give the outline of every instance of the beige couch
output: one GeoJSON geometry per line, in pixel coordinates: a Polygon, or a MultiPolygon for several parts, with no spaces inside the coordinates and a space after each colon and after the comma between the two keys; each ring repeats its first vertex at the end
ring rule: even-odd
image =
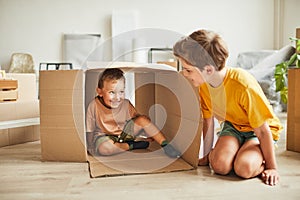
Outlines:
{"type": "Polygon", "coordinates": [[[37,88],[37,79],[35,74],[23,73],[8,73],[5,78],[10,78],[18,80],[18,99],[15,101],[0,102],[0,147],[10,145],[32,141],[39,140],[39,104],[37,88]]]}

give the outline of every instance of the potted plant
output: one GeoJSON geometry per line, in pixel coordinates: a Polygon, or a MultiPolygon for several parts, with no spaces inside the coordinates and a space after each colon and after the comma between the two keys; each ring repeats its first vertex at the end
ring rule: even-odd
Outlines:
{"type": "Polygon", "coordinates": [[[296,42],[296,49],[295,53],[291,56],[289,60],[283,62],[276,65],[274,76],[275,76],[276,92],[280,92],[281,100],[282,102],[286,104],[288,99],[287,76],[289,67],[290,68],[300,68],[300,39],[296,38],[290,38],[290,40],[296,42]]]}

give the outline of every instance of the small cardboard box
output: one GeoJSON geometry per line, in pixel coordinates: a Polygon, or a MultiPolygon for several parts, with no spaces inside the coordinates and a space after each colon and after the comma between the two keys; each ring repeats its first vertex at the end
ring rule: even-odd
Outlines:
{"type": "Polygon", "coordinates": [[[18,96],[18,82],[17,80],[9,79],[0,79],[0,102],[4,101],[8,101],[17,100],[18,96]]]}
{"type": "Polygon", "coordinates": [[[18,87],[18,82],[17,80],[9,79],[0,79],[0,89],[17,89],[18,87]]]}
{"type": "Polygon", "coordinates": [[[154,64],[144,65],[139,65],[132,63],[114,63],[110,64],[98,63],[88,63],[88,70],[72,70],[40,71],[40,125],[42,156],[42,160],[53,161],[61,161],[84,162],[89,161],[90,165],[92,177],[114,175],[144,173],[165,172],[196,169],[198,162],[202,124],[201,112],[200,110],[198,96],[193,87],[185,78],[172,67],[165,65],[154,64]],[[126,88],[125,92],[127,96],[140,113],[151,117],[152,122],[157,125],[172,144],[183,153],[182,157],[177,159],[168,158],[161,149],[151,148],[148,153],[143,150],[134,152],[130,151],[115,156],[92,157],[87,154],[85,132],[85,115],[86,109],[89,103],[95,96],[95,91],[98,81],[99,75],[106,67],[116,67],[120,68],[125,72],[126,82],[126,88]]]}
{"type": "Polygon", "coordinates": [[[293,151],[300,152],[300,136],[299,132],[300,128],[300,109],[299,105],[300,97],[299,87],[300,81],[300,68],[294,68],[288,70],[288,89],[287,120],[287,150],[293,151]]]}

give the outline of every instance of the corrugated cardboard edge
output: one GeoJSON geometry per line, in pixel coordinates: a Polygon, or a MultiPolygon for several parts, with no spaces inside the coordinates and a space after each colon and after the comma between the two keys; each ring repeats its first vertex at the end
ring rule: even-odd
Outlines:
{"type": "MultiPolygon", "coordinates": [[[[192,170],[196,169],[181,158],[175,159],[174,159],[166,166],[155,170],[147,171],[132,170],[132,171],[124,171],[116,169],[110,166],[109,167],[109,163],[104,164],[103,162],[98,162],[99,157],[94,157],[89,155],[88,158],[90,177],[94,178],[101,177],[121,176],[128,175],[152,174],[159,173],[165,173],[172,172],[185,171],[192,170]]],[[[133,164],[141,161],[137,160],[125,160],[127,161],[121,160],[113,160],[114,163],[118,162],[118,165],[125,165],[129,163],[127,162],[132,162],[131,165],[135,165],[133,164]]],[[[166,155],[161,155],[163,156],[152,158],[156,162],[160,162],[160,160],[170,159],[172,158],[166,158],[166,155]]],[[[148,157],[149,161],[152,161],[149,159],[148,157]]]]}
{"type": "Polygon", "coordinates": [[[87,162],[87,155],[85,145],[84,123],[83,92],[84,92],[83,85],[83,70],[61,70],[57,71],[53,70],[54,71],[40,71],[40,125],[42,160],[53,161],[82,162],[87,162]],[[76,107],[76,113],[73,113],[74,107],[76,107]]]}
{"type": "MultiPolygon", "coordinates": [[[[200,110],[198,110],[199,114],[199,119],[195,119],[195,117],[191,115],[187,116],[183,119],[179,119],[187,122],[192,123],[197,126],[197,130],[192,130],[196,132],[193,138],[187,138],[191,140],[190,146],[185,150],[185,152],[180,159],[175,159],[166,166],[159,169],[143,173],[137,171],[135,172],[126,172],[114,169],[108,166],[91,156],[88,156],[90,175],[92,178],[98,177],[119,176],[137,174],[162,173],[181,171],[193,170],[197,168],[198,164],[198,159],[200,146],[200,142],[202,129],[202,119],[200,114],[200,110]]],[[[144,103],[143,98],[138,99],[137,103],[137,109],[142,113],[147,113],[149,107],[156,103],[163,105],[164,107],[173,106],[177,104],[174,100],[177,95],[173,96],[173,102],[168,101],[164,98],[152,98],[154,97],[148,94],[154,93],[160,95],[170,93],[170,91],[166,90],[160,86],[151,85],[147,84],[142,87],[146,87],[146,93],[138,90],[136,91],[138,96],[142,96],[148,100],[148,103],[144,103]]],[[[189,98],[192,96],[184,96],[186,93],[185,86],[191,86],[189,82],[180,74],[176,72],[175,72],[172,83],[178,81],[182,84],[179,89],[182,93],[182,98],[189,98]]],[[[197,96],[198,98],[197,90],[195,90],[191,87],[190,89],[194,92],[193,97],[196,97],[192,104],[188,104],[192,102],[184,102],[191,106],[195,105],[199,106],[199,102],[197,102],[197,96]]],[[[180,115],[182,114],[180,110],[174,108],[173,112],[168,114],[173,118],[181,118],[180,115]]],[[[145,74],[141,74],[142,76],[138,77],[136,76],[137,81],[152,78],[145,74]]],[[[159,159],[165,160],[167,155],[163,155],[160,157],[156,157],[154,161],[159,162],[159,159]]],[[[169,134],[173,130],[167,127],[166,127],[163,131],[168,131],[169,134]]],[[[162,76],[161,79],[165,80],[168,77],[162,76]]],[[[125,166],[128,163],[124,163],[125,166]]],[[[190,107],[189,109],[194,109],[190,107]]],[[[159,83],[163,83],[163,81],[159,83]]],[[[195,112],[196,110],[192,110],[195,112]]]]}
{"type": "Polygon", "coordinates": [[[300,97],[299,87],[300,83],[300,68],[295,68],[293,69],[289,69],[288,72],[288,97],[287,124],[287,150],[293,151],[300,152],[300,136],[299,132],[300,128],[300,109],[299,105],[300,97]]]}
{"type": "MultiPolygon", "coordinates": [[[[287,138],[286,142],[287,150],[293,151],[300,152],[300,136],[299,132],[300,128],[300,109],[299,105],[300,97],[299,87],[300,81],[300,71],[299,67],[294,69],[289,69],[288,72],[288,100],[287,109],[288,107],[287,114],[287,138]]],[[[296,28],[296,38],[300,39],[300,28],[296,28]]]]}

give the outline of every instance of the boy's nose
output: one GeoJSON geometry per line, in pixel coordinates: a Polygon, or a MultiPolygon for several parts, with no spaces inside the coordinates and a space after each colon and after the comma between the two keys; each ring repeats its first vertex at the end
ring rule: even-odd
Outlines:
{"type": "Polygon", "coordinates": [[[116,101],[117,100],[120,100],[121,99],[121,95],[117,93],[115,96],[116,101]]]}

